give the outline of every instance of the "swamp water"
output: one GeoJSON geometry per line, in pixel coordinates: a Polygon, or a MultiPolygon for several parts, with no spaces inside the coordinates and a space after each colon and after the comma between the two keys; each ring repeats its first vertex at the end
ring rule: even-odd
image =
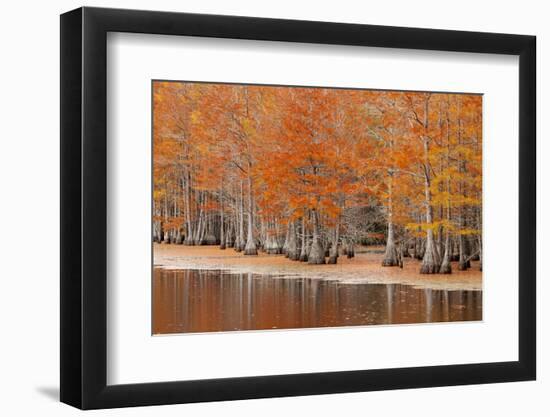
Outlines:
{"type": "Polygon", "coordinates": [[[153,334],[188,333],[245,330],[285,329],[366,325],[464,321],[482,320],[482,291],[420,289],[409,285],[391,284],[346,283],[335,281],[306,278],[260,275],[249,273],[239,274],[216,270],[198,270],[194,269],[174,270],[155,268],[153,286],[153,334]]]}

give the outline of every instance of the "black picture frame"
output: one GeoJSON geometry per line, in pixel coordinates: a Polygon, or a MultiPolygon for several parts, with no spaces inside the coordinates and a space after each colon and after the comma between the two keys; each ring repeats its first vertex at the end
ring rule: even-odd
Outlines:
{"type": "Polygon", "coordinates": [[[82,409],[90,409],[336,393],[533,380],[536,376],[536,121],[536,38],[531,36],[286,20],[84,7],[64,14],[61,18],[61,355],[61,401],[82,409]],[[107,91],[106,52],[108,32],[120,32],[328,44],[514,55],[519,56],[519,354],[518,361],[505,362],[265,376],[118,385],[107,385],[107,126],[106,95],[107,91]]]}

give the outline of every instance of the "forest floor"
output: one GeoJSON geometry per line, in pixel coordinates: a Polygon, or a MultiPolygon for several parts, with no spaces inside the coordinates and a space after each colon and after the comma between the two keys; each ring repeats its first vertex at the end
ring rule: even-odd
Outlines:
{"type": "Polygon", "coordinates": [[[154,243],[154,266],[169,269],[198,269],[223,270],[235,273],[249,273],[301,278],[301,277],[335,280],[349,284],[379,283],[384,284],[406,284],[421,288],[456,290],[482,290],[482,273],[477,262],[472,262],[472,268],[467,271],[457,271],[457,264],[453,263],[453,272],[449,275],[419,275],[420,261],[410,258],[404,258],[404,267],[381,267],[384,248],[379,246],[357,247],[355,257],[350,259],[342,255],[338,259],[338,263],[334,265],[310,265],[306,263],[290,260],[282,255],[269,255],[261,252],[256,256],[246,256],[231,249],[220,250],[218,246],[191,246],[158,244],[154,243]]]}

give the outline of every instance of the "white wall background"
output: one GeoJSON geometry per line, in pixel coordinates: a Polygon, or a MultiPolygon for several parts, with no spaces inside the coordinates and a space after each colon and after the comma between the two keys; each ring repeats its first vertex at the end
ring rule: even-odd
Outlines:
{"type": "MultiPolygon", "coordinates": [[[[0,348],[0,414],[5,415],[77,415],[76,409],[58,403],[59,273],[59,14],[82,5],[77,1],[61,0],[54,3],[32,1],[3,4],[0,37],[2,55],[0,101],[0,186],[1,193],[0,216],[3,235],[0,241],[2,257],[0,296],[1,339],[0,348]]],[[[541,119],[550,98],[550,90],[542,72],[548,69],[550,29],[544,2],[527,0],[521,2],[456,0],[452,2],[391,0],[383,2],[281,0],[268,2],[249,0],[204,0],[193,2],[160,0],[88,1],[85,5],[318,20],[388,25],[533,34],[538,36],[538,187],[539,321],[539,377],[537,382],[291,398],[99,411],[93,415],[167,416],[185,414],[196,416],[269,416],[311,414],[326,416],[341,415],[402,415],[414,416],[515,415],[544,416],[550,412],[547,394],[550,390],[550,366],[548,360],[550,329],[545,320],[550,316],[550,303],[543,304],[543,295],[550,291],[547,279],[550,271],[543,258],[550,250],[550,221],[539,214],[550,210],[550,191],[545,186],[550,180],[550,166],[542,164],[550,155],[550,147],[541,140],[548,132],[548,123],[541,119]]]]}

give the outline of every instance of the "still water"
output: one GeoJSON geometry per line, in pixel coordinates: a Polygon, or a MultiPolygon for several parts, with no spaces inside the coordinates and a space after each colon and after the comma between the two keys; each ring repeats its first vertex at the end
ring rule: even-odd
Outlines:
{"type": "Polygon", "coordinates": [[[250,274],[237,274],[216,270],[168,270],[155,268],[153,287],[153,334],[272,329],[277,329],[415,323],[482,320],[482,291],[417,289],[411,286],[396,284],[352,284],[307,278],[289,278],[250,274]]]}

